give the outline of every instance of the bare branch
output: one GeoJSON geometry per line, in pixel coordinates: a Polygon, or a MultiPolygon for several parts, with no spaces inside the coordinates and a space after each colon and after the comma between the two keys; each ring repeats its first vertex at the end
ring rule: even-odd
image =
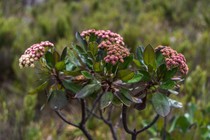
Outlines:
{"type": "Polygon", "coordinates": [[[146,126],[140,130],[139,129],[136,133],[138,134],[146,130],[155,124],[159,117],[159,115],[157,114],[151,123],[146,126]]]}
{"type": "Polygon", "coordinates": [[[116,132],[114,128],[112,123],[110,122],[112,121],[107,120],[104,118],[102,110],[99,110],[100,115],[100,119],[103,120],[104,123],[108,125],[110,129],[114,140],[117,140],[116,132]]]}
{"type": "Polygon", "coordinates": [[[87,121],[90,116],[94,114],[93,113],[95,109],[97,106],[97,104],[100,100],[103,94],[101,92],[96,98],[94,102],[93,103],[91,110],[87,110],[89,111],[89,113],[86,118],[85,121],[87,121]]]}
{"type": "Polygon", "coordinates": [[[61,113],[60,110],[56,110],[58,111],[55,111],[58,116],[65,122],[68,124],[73,126],[79,128],[79,126],[67,120],[66,119],[61,113]]]}

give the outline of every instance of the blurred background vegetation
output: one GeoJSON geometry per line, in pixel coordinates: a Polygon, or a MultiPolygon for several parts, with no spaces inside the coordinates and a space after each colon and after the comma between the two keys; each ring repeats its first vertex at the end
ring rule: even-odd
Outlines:
{"type": "MultiPolygon", "coordinates": [[[[184,106],[181,110],[174,109],[167,118],[167,140],[173,140],[177,139],[194,140],[202,139],[210,140],[210,72],[210,13],[210,4],[209,0],[182,0],[178,1],[158,0],[153,1],[139,0],[36,0],[1,0],[0,3],[0,100],[0,140],[61,140],[84,139],[81,132],[73,127],[64,124],[48,107],[41,111],[40,108],[44,102],[45,92],[34,95],[29,95],[28,92],[40,83],[36,70],[30,69],[20,70],[18,64],[18,59],[27,47],[43,40],[48,40],[56,44],[57,49],[60,50],[75,40],[74,36],[75,32],[92,28],[99,29],[109,29],[122,35],[128,47],[133,51],[136,46],[150,44],[154,47],[160,44],[165,45],[169,45],[186,56],[190,70],[189,74],[180,89],[178,100],[182,102],[184,106]]],[[[148,105],[147,109],[141,112],[133,111],[129,115],[130,127],[142,127],[148,123],[153,117],[155,113],[151,110],[151,105],[148,105]]],[[[91,119],[88,124],[88,128],[97,140],[111,139],[111,135],[108,130],[108,127],[98,120],[91,119]]],[[[139,138],[146,139],[157,140],[161,138],[163,127],[163,120],[161,117],[156,125],[140,135],[139,138]]],[[[68,118],[77,121],[75,116],[79,116],[78,107],[73,101],[66,111],[69,115],[68,118]]],[[[119,120],[114,119],[120,112],[116,109],[113,120],[117,125],[120,139],[124,140],[128,139],[123,130],[119,120]]]]}

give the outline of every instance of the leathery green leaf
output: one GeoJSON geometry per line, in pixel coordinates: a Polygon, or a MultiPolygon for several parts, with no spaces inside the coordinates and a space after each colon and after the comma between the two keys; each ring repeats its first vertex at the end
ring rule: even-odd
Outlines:
{"type": "Polygon", "coordinates": [[[76,32],[75,36],[76,36],[77,41],[79,42],[83,49],[84,50],[86,50],[87,46],[87,42],[81,37],[79,32],[76,32]]]}
{"type": "Polygon", "coordinates": [[[63,70],[65,69],[65,62],[63,61],[59,61],[61,62],[57,62],[55,66],[56,70],[60,70],[58,71],[63,70]]]}
{"type": "Polygon", "coordinates": [[[84,98],[91,94],[92,94],[97,91],[101,88],[100,84],[96,83],[92,84],[89,84],[85,86],[78,92],[77,93],[75,96],[75,98],[84,98]]]}
{"type": "Polygon", "coordinates": [[[45,89],[48,85],[49,81],[45,81],[45,82],[34,89],[30,91],[29,90],[29,94],[34,94],[40,91],[45,89]]]}
{"type": "Polygon", "coordinates": [[[51,67],[54,67],[55,63],[53,55],[51,52],[47,51],[45,54],[45,57],[47,65],[51,67]]]}
{"type": "Polygon", "coordinates": [[[142,103],[142,100],[135,97],[131,96],[129,90],[123,89],[121,89],[120,92],[122,95],[132,102],[137,103],[142,103]]]}
{"type": "Polygon", "coordinates": [[[152,97],[152,104],[154,109],[157,113],[158,114],[163,117],[167,116],[169,114],[170,110],[170,104],[167,98],[164,94],[159,93],[155,93],[152,97]]]}
{"type": "Polygon", "coordinates": [[[120,70],[117,75],[122,81],[127,81],[131,79],[132,79],[135,74],[135,73],[130,70],[126,69],[127,70],[120,70]]]}
{"type": "Polygon", "coordinates": [[[103,109],[110,105],[112,103],[113,97],[113,93],[111,92],[105,92],[102,96],[100,102],[100,108],[103,109]]]}
{"type": "Polygon", "coordinates": [[[60,90],[54,90],[53,92],[52,90],[51,98],[50,96],[49,103],[51,108],[55,110],[59,110],[63,108],[68,104],[68,100],[66,96],[66,93],[64,91],[60,90]]]}
{"type": "Polygon", "coordinates": [[[155,52],[152,46],[151,45],[147,45],[144,51],[143,56],[144,61],[147,66],[151,65],[153,68],[154,69],[156,69],[156,59],[155,52]]]}
{"type": "Polygon", "coordinates": [[[65,88],[65,89],[69,90],[75,94],[82,88],[81,86],[74,83],[70,80],[63,80],[62,83],[65,88]]]}
{"type": "Polygon", "coordinates": [[[84,77],[85,75],[85,78],[90,79],[92,78],[92,75],[87,71],[81,71],[81,73],[84,77]]]}

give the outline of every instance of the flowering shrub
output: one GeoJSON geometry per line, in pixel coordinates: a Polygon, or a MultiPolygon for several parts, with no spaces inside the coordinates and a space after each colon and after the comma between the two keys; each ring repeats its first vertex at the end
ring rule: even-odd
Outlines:
{"type": "MultiPolygon", "coordinates": [[[[86,123],[90,117],[94,117],[103,120],[109,127],[114,140],[117,139],[116,131],[109,117],[105,119],[103,110],[114,107],[121,109],[122,106],[122,123],[126,132],[131,135],[133,140],[136,139],[137,135],[149,128],[156,122],[159,116],[166,117],[169,113],[172,107],[179,108],[183,107],[181,103],[170,98],[170,94],[178,95],[177,87],[179,87],[179,82],[183,80],[182,77],[187,74],[188,68],[185,57],[169,47],[163,46],[159,46],[154,49],[151,45],[145,47],[137,47],[135,54],[130,53],[126,47],[121,36],[108,30],[92,30],[83,31],[81,34],[77,32],[76,37],[78,44],[73,44],[69,47],[65,47],[61,54],[59,54],[53,44],[48,41],[33,45],[24,52],[20,59],[20,67],[35,67],[34,61],[39,61],[43,71],[47,71],[49,73],[48,78],[43,84],[36,88],[34,92],[42,89],[46,90],[48,95],[47,102],[51,107],[63,121],[80,129],[89,140],[93,139],[85,126],[86,123]],[[129,129],[127,125],[127,108],[131,108],[139,110],[145,109],[150,100],[157,115],[149,125],[139,130],[133,129],[129,129]],[[77,124],[67,120],[61,113],[61,111],[65,106],[69,104],[69,100],[77,100],[81,105],[81,122],[77,124]],[[91,102],[92,106],[90,109],[87,105],[87,102],[91,102]]],[[[111,117],[111,110],[107,115],[111,117]]]]}

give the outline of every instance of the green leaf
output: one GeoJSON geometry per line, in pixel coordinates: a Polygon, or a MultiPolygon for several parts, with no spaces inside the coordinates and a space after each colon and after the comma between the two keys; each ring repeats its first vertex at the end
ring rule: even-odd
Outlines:
{"type": "Polygon", "coordinates": [[[126,70],[122,70],[118,71],[118,72],[117,76],[123,81],[127,81],[133,78],[133,77],[135,73],[127,69],[126,70]]]}
{"type": "Polygon", "coordinates": [[[68,100],[66,96],[66,93],[64,91],[60,90],[55,90],[51,92],[53,93],[52,94],[49,100],[50,107],[54,110],[59,110],[63,108],[68,104],[68,100]]]}
{"type": "Polygon", "coordinates": [[[164,64],[163,64],[159,66],[157,70],[157,76],[160,78],[158,79],[162,79],[166,73],[167,71],[166,65],[164,64]]]}
{"type": "Polygon", "coordinates": [[[89,47],[88,47],[93,56],[95,56],[96,55],[98,51],[98,46],[97,48],[98,44],[95,42],[90,42],[89,45],[89,47]]]}
{"type": "Polygon", "coordinates": [[[64,65],[66,65],[66,71],[72,71],[75,66],[73,66],[75,65],[70,62],[68,62],[64,65]]]}
{"type": "Polygon", "coordinates": [[[130,106],[131,105],[131,101],[126,98],[125,96],[120,93],[117,93],[115,94],[118,99],[124,104],[127,106],[130,106]]]}
{"type": "Polygon", "coordinates": [[[147,66],[151,65],[153,68],[154,69],[156,69],[156,59],[154,58],[156,58],[154,50],[152,46],[151,45],[147,45],[144,51],[143,56],[144,61],[147,66]]]}
{"type": "Polygon", "coordinates": [[[86,65],[87,65],[89,69],[93,69],[93,64],[92,60],[88,58],[87,60],[86,58],[86,65]]]}
{"type": "Polygon", "coordinates": [[[165,89],[169,89],[173,88],[176,84],[176,82],[171,80],[167,80],[169,81],[163,82],[160,86],[160,88],[165,89]]]}
{"type": "Polygon", "coordinates": [[[64,74],[67,75],[73,76],[77,76],[81,74],[81,70],[78,68],[75,69],[70,71],[64,71],[64,74]]]}
{"type": "Polygon", "coordinates": [[[147,71],[143,70],[140,70],[139,73],[142,74],[142,77],[140,81],[142,81],[147,82],[151,80],[151,76],[150,75],[147,71]]]}
{"type": "Polygon", "coordinates": [[[81,71],[81,73],[84,77],[88,79],[92,79],[93,78],[91,74],[87,71],[81,71]]]}
{"type": "Polygon", "coordinates": [[[55,63],[53,55],[51,52],[47,51],[45,54],[45,57],[47,65],[51,67],[54,67],[55,63]]]}
{"type": "Polygon", "coordinates": [[[98,37],[94,34],[91,34],[89,38],[89,42],[96,42],[97,38],[98,37]]]}
{"type": "Polygon", "coordinates": [[[103,67],[100,62],[96,62],[95,64],[94,62],[93,68],[95,72],[101,72],[103,69],[103,67]]]}
{"type": "Polygon", "coordinates": [[[98,53],[96,59],[97,62],[102,61],[107,54],[105,50],[101,49],[98,49],[98,53]]]}
{"type": "Polygon", "coordinates": [[[64,61],[59,61],[61,62],[57,62],[55,66],[56,70],[60,71],[65,69],[65,65],[66,66],[64,61]]]}
{"type": "Polygon", "coordinates": [[[180,116],[176,121],[176,126],[178,129],[179,127],[181,131],[182,129],[182,133],[183,131],[184,133],[188,130],[190,125],[191,125],[187,118],[184,116],[180,116]]]}
{"type": "Polygon", "coordinates": [[[128,83],[131,84],[132,83],[136,83],[140,81],[142,78],[143,76],[140,72],[139,74],[135,74],[132,79],[128,80],[127,84],[128,83]]]}
{"type": "Polygon", "coordinates": [[[40,91],[43,90],[48,86],[49,82],[50,81],[45,81],[45,82],[34,89],[30,91],[29,90],[29,94],[35,94],[40,91]]]}
{"type": "Polygon", "coordinates": [[[76,32],[76,36],[75,34],[77,40],[80,44],[82,46],[83,50],[86,50],[87,48],[87,42],[81,37],[79,32],[76,32]]]}
{"type": "Polygon", "coordinates": [[[142,103],[142,100],[135,97],[132,97],[129,92],[129,90],[123,89],[121,89],[120,92],[122,95],[132,102],[137,103],[142,103]]]}
{"type": "Polygon", "coordinates": [[[53,52],[54,63],[56,64],[60,59],[60,54],[56,51],[53,52]]]}
{"type": "Polygon", "coordinates": [[[111,92],[107,92],[103,94],[100,101],[100,108],[103,109],[107,107],[112,103],[113,97],[113,93],[111,92]]]}
{"type": "Polygon", "coordinates": [[[134,64],[138,67],[140,68],[141,67],[141,63],[136,59],[133,59],[134,64]]]}
{"type": "Polygon", "coordinates": [[[81,46],[77,45],[75,45],[74,48],[77,52],[77,53],[85,55],[83,54],[87,53],[86,50],[84,50],[81,46]]]}
{"type": "Polygon", "coordinates": [[[66,89],[71,91],[75,94],[80,91],[82,87],[81,86],[74,83],[70,80],[63,80],[62,83],[65,88],[66,89]]]}
{"type": "Polygon", "coordinates": [[[183,107],[182,103],[172,99],[168,98],[169,103],[171,107],[178,108],[182,108],[183,107]]]}
{"type": "Polygon", "coordinates": [[[140,63],[140,64],[145,65],[144,62],[143,57],[144,47],[140,46],[141,47],[137,47],[136,50],[136,54],[137,58],[140,63]]]}
{"type": "Polygon", "coordinates": [[[165,64],[164,63],[165,58],[164,57],[160,51],[159,51],[157,52],[156,53],[156,61],[158,66],[163,65],[161,64],[165,64]]]}
{"type": "Polygon", "coordinates": [[[167,97],[163,94],[159,93],[155,93],[152,97],[152,104],[154,109],[157,113],[158,114],[163,117],[167,116],[169,114],[170,110],[170,103],[168,101],[167,97]]]}
{"type": "Polygon", "coordinates": [[[178,69],[177,67],[175,68],[174,68],[170,70],[168,70],[165,74],[163,78],[164,81],[169,80],[173,77],[174,77],[178,69]]]}
{"type": "Polygon", "coordinates": [[[131,63],[132,62],[134,57],[133,54],[128,55],[130,56],[124,58],[124,62],[119,64],[119,69],[124,69],[128,68],[128,67],[131,63]]]}
{"type": "Polygon", "coordinates": [[[85,86],[78,92],[77,93],[75,96],[75,98],[84,98],[91,94],[92,94],[100,89],[102,87],[98,84],[89,84],[85,86]]]}
{"type": "Polygon", "coordinates": [[[112,104],[116,106],[120,106],[122,103],[120,102],[122,101],[117,98],[119,97],[114,96],[112,102],[112,104]]]}
{"type": "Polygon", "coordinates": [[[77,53],[71,48],[71,49],[68,54],[67,57],[69,62],[75,65],[76,66],[81,66],[77,53]]]}
{"type": "Polygon", "coordinates": [[[61,59],[61,61],[65,60],[67,53],[67,47],[65,47],[62,52],[61,57],[60,61],[61,59]]]}

